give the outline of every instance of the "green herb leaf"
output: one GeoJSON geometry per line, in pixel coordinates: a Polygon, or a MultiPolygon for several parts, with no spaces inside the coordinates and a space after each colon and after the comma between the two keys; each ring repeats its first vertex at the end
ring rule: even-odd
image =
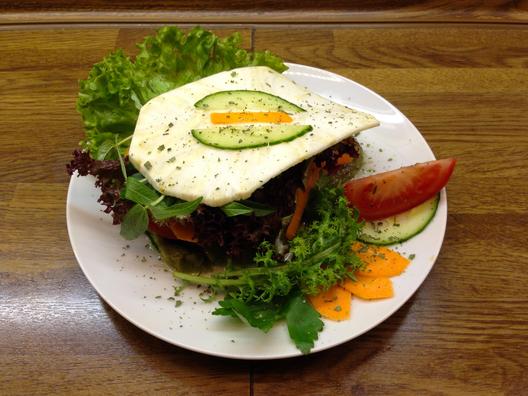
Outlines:
{"type": "Polygon", "coordinates": [[[119,136],[115,135],[115,146],[116,152],[120,165],[124,180],[126,181],[128,177],[125,164],[121,153],[119,147],[118,137],[119,136]]]}
{"type": "Polygon", "coordinates": [[[250,325],[263,331],[268,332],[276,322],[286,318],[286,321],[290,337],[295,344],[304,354],[309,353],[318,337],[318,333],[323,329],[324,325],[320,318],[320,316],[298,291],[293,291],[289,296],[276,298],[271,302],[244,302],[232,297],[227,297],[222,301],[219,302],[220,307],[213,311],[214,315],[232,316],[246,322],[250,325]]]}
{"type": "Polygon", "coordinates": [[[158,199],[160,195],[154,188],[147,183],[144,183],[140,181],[141,174],[135,174],[134,176],[128,177],[123,191],[122,192],[122,197],[129,200],[142,205],[147,206],[158,199]]]}
{"type": "Polygon", "coordinates": [[[107,159],[107,157],[110,151],[114,148],[115,144],[112,140],[105,140],[98,148],[97,150],[96,157],[97,160],[103,160],[107,159]]]}
{"type": "Polygon", "coordinates": [[[312,306],[308,303],[304,297],[299,294],[294,294],[287,305],[286,320],[290,337],[294,342],[297,347],[303,354],[307,354],[314,347],[314,343],[318,338],[318,333],[322,331],[324,324],[321,320],[319,315],[312,306]]]}
{"type": "Polygon", "coordinates": [[[229,217],[232,217],[242,215],[254,215],[260,217],[268,215],[276,211],[275,209],[269,206],[259,203],[247,200],[241,201],[235,201],[221,207],[222,211],[229,217]]]}
{"type": "Polygon", "coordinates": [[[238,202],[232,202],[228,204],[221,207],[221,209],[228,217],[232,217],[240,215],[250,215],[253,211],[252,209],[238,202]]]}
{"type": "Polygon", "coordinates": [[[153,217],[157,220],[165,220],[174,217],[186,216],[194,212],[201,202],[203,198],[201,197],[189,202],[183,201],[170,205],[162,200],[164,196],[160,194],[148,183],[140,181],[141,176],[140,174],[136,174],[129,177],[122,192],[122,197],[141,205],[148,207],[153,217]]]}
{"type": "Polygon", "coordinates": [[[219,302],[220,308],[218,308],[213,311],[213,315],[218,315],[231,316],[242,320],[254,327],[266,332],[270,330],[276,322],[284,318],[284,300],[270,303],[258,302],[244,302],[234,298],[226,297],[225,299],[219,302]]]}
{"type": "Polygon", "coordinates": [[[177,203],[170,206],[163,202],[155,206],[148,208],[156,220],[165,220],[169,218],[186,216],[190,214],[195,211],[202,201],[202,196],[192,201],[177,203]]]}
{"type": "Polygon", "coordinates": [[[149,221],[147,212],[145,208],[140,204],[136,204],[129,210],[125,216],[121,225],[120,235],[127,240],[131,240],[135,239],[141,235],[147,230],[149,221]]]}

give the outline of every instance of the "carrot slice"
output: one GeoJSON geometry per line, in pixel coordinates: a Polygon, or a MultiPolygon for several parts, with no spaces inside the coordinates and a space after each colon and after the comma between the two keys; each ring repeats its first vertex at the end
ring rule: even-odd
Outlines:
{"type": "Polygon", "coordinates": [[[341,286],[354,295],[363,299],[379,299],[392,297],[394,294],[392,282],[389,278],[383,277],[371,278],[373,277],[356,276],[356,282],[348,278],[341,286]]]}
{"type": "Polygon", "coordinates": [[[210,117],[213,124],[225,124],[248,123],[252,122],[269,123],[290,123],[294,120],[287,113],[281,112],[229,112],[225,113],[211,113],[210,117]]]}
{"type": "Polygon", "coordinates": [[[188,222],[184,223],[177,221],[170,221],[168,224],[175,237],[180,240],[191,242],[197,242],[194,234],[194,229],[192,223],[188,222]]]}
{"type": "Polygon", "coordinates": [[[297,188],[295,195],[296,204],[294,213],[287,228],[286,233],[286,237],[289,241],[294,238],[299,228],[302,218],[302,216],[308,200],[308,193],[301,188],[297,188]]]}
{"type": "Polygon", "coordinates": [[[314,162],[311,162],[308,167],[307,172],[304,189],[300,188],[297,189],[295,194],[296,200],[296,204],[294,212],[286,231],[286,238],[289,240],[293,239],[297,233],[301,223],[302,217],[308,201],[310,190],[314,187],[318,180],[320,175],[320,168],[317,167],[314,162]]]}
{"type": "Polygon", "coordinates": [[[368,277],[390,277],[400,275],[406,268],[409,264],[410,260],[395,251],[383,246],[366,245],[356,241],[351,248],[365,265],[364,269],[357,271],[356,275],[368,277]]]}
{"type": "Polygon", "coordinates": [[[351,299],[351,293],[337,285],[334,285],[329,289],[313,296],[308,296],[308,299],[316,311],[320,313],[324,317],[332,320],[339,321],[349,319],[350,315],[351,299]]]}

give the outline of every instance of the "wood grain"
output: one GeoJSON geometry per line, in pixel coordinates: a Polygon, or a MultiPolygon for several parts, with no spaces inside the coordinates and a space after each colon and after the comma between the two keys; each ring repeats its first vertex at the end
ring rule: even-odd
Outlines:
{"type": "Polygon", "coordinates": [[[95,22],[170,23],[256,23],[283,23],[287,24],[312,23],[403,22],[475,22],[498,23],[524,23],[528,21],[528,3],[524,1],[515,2],[504,0],[481,1],[475,0],[460,0],[453,2],[438,0],[418,1],[414,0],[394,1],[313,0],[300,3],[294,0],[254,0],[250,2],[243,0],[156,0],[152,1],[122,0],[107,2],[88,0],[83,1],[67,0],[20,1],[16,0],[5,0],[0,6],[0,24],[29,23],[91,23],[95,22]]]}
{"type": "Polygon", "coordinates": [[[286,29],[256,30],[255,49],[269,48],[289,60],[325,68],[354,79],[381,94],[403,111],[420,130],[438,157],[454,157],[458,159],[457,169],[448,187],[449,215],[445,244],[433,271],[413,298],[393,317],[365,335],[339,348],[310,358],[276,364],[260,363],[255,367],[255,394],[269,394],[279,382],[294,395],[302,388],[304,394],[498,394],[522,394],[528,383],[528,300],[523,292],[527,281],[528,256],[525,233],[528,225],[528,130],[526,114],[528,107],[528,50],[524,44],[528,38],[528,29],[495,27],[442,25],[438,27],[405,25],[392,29],[380,26],[314,30],[286,29]]]}
{"type": "MultiPolygon", "coordinates": [[[[68,178],[63,168],[83,134],[76,108],[77,80],[85,77],[92,64],[118,46],[133,54],[134,43],[154,27],[83,27],[0,31],[0,288],[0,394],[128,394],[309,394],[317,395],[452,394],[521,395],[528,388],[528,299],[526,295],[528,257],[526,231],[528,224],[528,60],[528,29],[526,25],[435,24],[361,25],[296,27],[272,26],[241,29],[245,48],[270,49],[290,61],[328,69],[353,79],[383,95],[405,113],[424,135],[437,157],[458,157],[458,166],[448,188],[449,212],[445,242],[435,267],[418,292],[392,317],[362,336],[339,347],[310,356],[282,361],[249,363],[202,356],[162,342],[131,325],[100,300],[80,270],[69,245],[64,215],[68,178]]],[[[237,28],[227,26],[218,33],[227,34],[237,28]]]]}
{"type": "MultiPolygon", "coordinates": [[[[79,78],[85,78],[92,65],[117,46],[132,49],[140,34],[148,33],[142,29],[61,29],[30,31],[8,31],[0,33],[0,220],[0,382],[0,394],[153,394],[247,394],[249,390],[249,363],[205,357],[167,344],[130,325],[99,298],[82,273],[69,246],[65,217],[65,202],[69,178],[64,167],[83,134],[79,117],[75,110],[79,78]]],[[[250,44],[250,30],[241,30],[246,47],[250,44]]],[[[229,30],[218,30],[219,35],[229,34],[229,30]]]]}

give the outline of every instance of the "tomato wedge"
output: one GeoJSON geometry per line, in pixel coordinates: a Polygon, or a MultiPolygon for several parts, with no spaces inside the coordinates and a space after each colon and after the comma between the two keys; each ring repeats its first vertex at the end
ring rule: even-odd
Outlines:
{"type": "Polygon", "coordinates": [[[345,194],[350,204],[358,210],[361,218],[365,220],[376,220],[386,218],[406,211],[424,202],[437,194],[447,183],[455,167],[456,159],[451,158],[422,163],[350,181],[344,186],[345,194]]]}
{"type": "Polygon", "coordinates": [[[154,222],[151,218],[149,221],[148,230],[153,233],[162,237],[169,239],[174,239],[174,240],[178,239],[174,234],[170,227],[166,224],[161,224],[154,222]]]}
{"type": "Polygon", "coordinates": [[[148,227],[149,231],[160,236],[168,239],[188,241],[189,242],[196,242],[196,239],[194,237],[194,231],[193,227],[191,223],[181,223],[175,220],[169,220],[168,222],[161,224],[157,223],[150,218],[148,227]]]}
{"type": "Polygon", "coordinates": [[[191,222],[186,222],[182,223],[176,220],[171,220],[173,221],[169,221],[168,225],[170,229],[174,235],[177,239],[189,242],[195,242],[197,241],[194,235],[194,228],[191,222]]]}

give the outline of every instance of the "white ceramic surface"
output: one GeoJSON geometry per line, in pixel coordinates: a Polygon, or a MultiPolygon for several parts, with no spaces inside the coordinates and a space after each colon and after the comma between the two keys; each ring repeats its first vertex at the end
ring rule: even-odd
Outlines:
{"type": "MultiPolygon", "coordinates": [[[[128,242],[119,237],[119,227],[112,226],[110,216],[103,213],[101,205],[96,202],[100,192],[94,187],[93,177],[71,178],[67,200],[67,224],[72,248],[85,275],[101,297],[121,315],[143,330],[174,345],[206,354],[238,359],[266,359],[283,358],[301,355],[289,338],[286,327],[283,323],[276,325],[269,333],[265,334],[232,318],[211,316],[217,302],[205,303],[198,296],[199,291],[188,286],[179,297],[174,297],[174,286],[178,285],[155,252],[149,249],[147,237],[128,242]],[[170,296],[183,302],[178,308],[170,296]]],[[[380,122],[380,126],[363,132],[358,139],[365,151],[366,160],[360,176],[434,159],[434,155],[420,133],[402,113],[380,96],[359,84],[333,73],[308,66],[289,64],[290,69],[285,74],[298,83],[336,102],[373,114],[380,122]]],[[[415,258],[403,274],[393,279],[395,294],[394,298],[378,301],[363,301],[353,298],[351,319],[343,322],[325,321],[325,327],[311,353],[333,347],[357,337],[385,320],[404,304],[420,286],[430,271],[440,250],[444,236],[447,216],[447,200],[443,190],[436,216],[423,233],[396,247],[403,255],[415,254],[415,258]]]]}

